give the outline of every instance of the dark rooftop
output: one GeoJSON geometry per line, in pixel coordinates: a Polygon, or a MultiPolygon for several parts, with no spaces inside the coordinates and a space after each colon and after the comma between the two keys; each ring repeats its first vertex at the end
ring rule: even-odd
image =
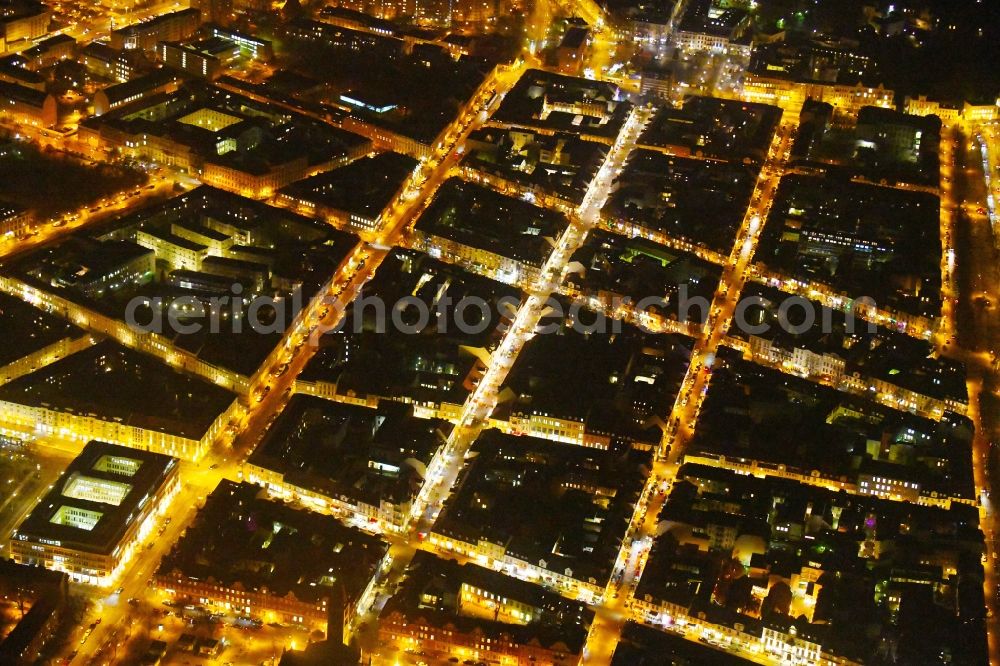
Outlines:
{"type": "Polygon", "coordinates": [[[936,491],[947,496],[973,498],[975,494],[972,475],[971,426],[967,419],[952,416],[939,422],[884,407],[874,402],[735,358],[724,362],[717,359],[709,392],[702,407],[691,447],[692,452],[704,452],[794,467],[808,475],[813,469],[831,480],[855,481],[866,460],[891,461],[896,478],[920,484],[923,491],[936,491]]]}
{"type": "Polygon", "coordinates": [[[48,95],[44,92],[18,84],[5,81],[0,81],[0,99],[9,100],[30,105],[38,108],[42,107],[48,95]]]}
{"type": "Polygon", "coordinates": [[[485,354],[499,343],[503,325],[512,315],[512,308],[502,308],[501,300],[505,299],[513,306],[520,302],[520,292],[499,282],[463,271],[460,267],[435,260],[421,253],[399,250],[390,254],[345,313],[343,325],[319,339],[321,347],[299,378],[335,383],[340,394],[370,395],[435,403],[444,401],[461,404],[470,390],[470,381],[483,372],[485,354]],[[397,313],[403,328],[392,323],[392,307],[418,298],[426,313],[432,313],[423,327],[415,305],[397,313]],[[481,319],[477,303],[484,303],[489,310],[489,319],[481,319]],[[375,297],[385,307],[364,304],[375,297]]]}
{"type": "Polygon", "coordinates": [[[378,506],[381,500],[402,504],[415,494],[426,473],[426,466],[451,429],[450,423],[435,419],[424,419],[413,416],[412,407],[399,403],[386,403],[375,409],[339,403],[306,395],[294,395],[250,458],[248,463],[283,473],[286,482],[331,497],[347,497],[350,502],[362,501],[378,506]]]}
{"type": "Polygon", "coordinates": [[[762,104],[697,96],[686,98],[683,108],[662,107],[650,120],[639,140],[639,145],[667,146],[698,156],[736,162],[748,161],[758,165],[763,163],[782,115],[782,110],[778,107],[762,104]]]}
{"type": "Polygon", "coordinates": [[[574,330],[567,318],[555,333],[535,335],[524,347],[507,377],[500,392],[499,414],[527,413],[581,421],[587,424],[588,431],[608,434],[615,440],[658,444],[662,437],[662,431],[655,418],[668,412],[682,381],[690,356],[692,340],[681,336],[645,334],[637,328],[626,324],[617,324],[615,329],[588,335],[574,330]]]}
{"type": "Polygon", "coordinates": [[[128,81],[107,87],[103,91],[107,98],[109,103],[113,105],[129,98],[168,84],[179,79],[176,72],[168,68],[159,68],[141,77],[134,78],[128,81]]]}
{"type": "Polygon", "coordinates": [[[234,395],[212,383],[177,371],[151,358],[110,341],[104,341],[0,387],[0,400],[111,420],[142,428],[199,440],[215,420],[235,399],[234,395]],[[157,387],[156,400],[148,399],[150,387],[157,387]]]}
{"type": "Polygon", "coordinates": [[[244,590],[264,592],[275,597],[290,595],[301,601],[317,603],[329,598],[336,583],[340,583],[350,599],[357,598],[369,580],[387,548],[378,538],[345,526],[332,517],[289,507],[282,502],[266,499],[260,486],[223,480],[208,497],[193,524],[160,563],[157,576],[179,575],[201,580],[212,579],[225,586],[241,585],[244,590]]]}
{"type": "Polygon", "coordinates": [[[671,156],[657,151],[637,149],[633,151],[622,173],[617,179],[618,186],[608,200],[603,212],[625,228],[632,224],[662,233],[673,239],[704,247],[728,255],[750,200],[759,171],[753,165],[671,156]]]}
{"type": "Polygon", "coordinates": [[[3,345],[0,345],[0,366],[6,365],[63,339],[82,335],[83,331],[65,320],[44,312],[14,297],[0,292],[0,328],[3,332],[3,345]]]}
{"type": "Polygon", "coordinates": [[[417,160],[401,154],[387,152],[372,156],[362,157],[340,168],[311,177],[285,187],[282,192],[297,199],[301,199],[370,219],[376,219],[397,194],[402,184],[418,164],[417,160]]]}
{"type": "Polygon", "coordinates": [[[476,544],[481,539],[503,546],[511,556],[533,563],[544,561],[547,569],[561,573],[569,569],[573,577],[601,585],[606,584],[634,506],[649,470],[650,455],[633,450],[606,450],[556,443],[531,437],[506,435],[489,429],[482,434],[471,450],[475,460],[463,470],[457,491],[448,501],[433,531],[476,544]]]}
{"type": "Polygon", "coordinates": [[[831,178],[789,175],[782,178],[762,234],[754,260],[791,277],[815,280],[853,298],[870,297],[879,307],[934,318],[940,314],[941,256],[939,197],[929,193],[894,189],[831,178]]]}
{"type": "Polygon", "coordinates": [[[485,187],[452,178],[444,183],[415,226],[418,231],[443,237],[458,243],[478,248],[537,267],[541,266],[551,250],[553,244],[568,223],[562,215],[538,208],[524,201],[505,196],[485,187]]]}

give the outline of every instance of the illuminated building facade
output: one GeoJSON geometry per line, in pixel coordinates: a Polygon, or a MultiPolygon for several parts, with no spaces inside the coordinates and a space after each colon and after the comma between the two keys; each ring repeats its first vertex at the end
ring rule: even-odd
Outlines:
{"type": "Polygon", "coordinates": [[[168,66],[202,78],[213,79],[217,77],[225,67],[235,59],[240,53],[240,48],[236,43],[220,38],[213,37],[196,43],[184,43],[173,41],[161,41],[156,44],[156,54],[163,63],[168,66]]]}
{"type": "Polygon", "coordinates": [[[749,72],[745,75],[742,98],[746,101],[771,104],[798,115],[805,101],[810,99],[831,104],[838,114],[855,115],[865,106],[876,106],[893,109],[895,93],[882,87],[867,87],[860,84],[854,85],[845,85],[795,80],[756,74],[749,72]]]}
{"type": "Polygon", "coordinates": [[[0,80],[0,115],[21,123],[35,126],[50,127],[56,124],[58,108],[54,97],[44,92],[15,83],[0,80]]]}
{"type": "Polygon", "coordinates": [[[430,25],[474,24],[486,24],[492,22],[501,10],[499,0],[407,0],[336,0],[330,5],[360,12],[386,20],[391,20],[408,16],[415,18],[418,23],[430,25]]]}
{"type": "Polygon", "coordinates": [[[23,40],[33,40],[43,36],[48,32],[52,15],[51,11],[44,3],[27,1],[5,3],[0,10],[0,40],[6,45],[23,40]]]}
{"type": "Polygon", "coordinates": [[[112,32],[109,44],[113,49],[136,49],[144,51],[152,51],[160,41],[173,41],[186,39],[197,31],[201,22],[201,12],[193,7],[174,12],[163,14],[112,32]]]}
{"type": "Polygon", "coordinates": [[[511,666],[574,663],[579,660],[587,632],[593,620],[593,613],[580,603],[563,598],[534,584],[515,579],[471,563],[462,565],[438,559],[426,552],[418,552],[411,564],[403,586],[386,604],[379,621],[379,640],[401,651],[420,649],[437,658],[482,660],[511,666]]]}
{"type": "Polygon", "coordinates": [[[12,203],[0,201],[0,236],[11,235],[17,234],[25,229],[31,221],[31,213],[25,208],[12,203]]]}

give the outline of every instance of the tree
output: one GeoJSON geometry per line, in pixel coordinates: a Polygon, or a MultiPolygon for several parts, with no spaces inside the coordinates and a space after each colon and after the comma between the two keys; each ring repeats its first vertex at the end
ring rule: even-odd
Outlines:
{"type": "Polygon", "coordinates": [[[790,610],[793,594],[788,584],[784,582],[778,582],[769,589],[768,593],[761,606],[761,617],[766,618],[772,615],[788,615],[790,610]]]}
{"type": "Polygon", "coordinates": [[[730,584],[726,601],[726,607],[735,611],[746,614],[755,614],[758,608],[759,602],[753,597],[753,582],[748,576],[742,576],[730,584]]]}
{"type": "Polygon", "coordinates": [[[732,582],[744,575],[744,571],[742,566],[738,560],[731,558],[720,562],[716,585],[713,591],[713,595],[716,602],[722,605],[729,606],[727,599],[729,592],[729,588],[732,582]]]}

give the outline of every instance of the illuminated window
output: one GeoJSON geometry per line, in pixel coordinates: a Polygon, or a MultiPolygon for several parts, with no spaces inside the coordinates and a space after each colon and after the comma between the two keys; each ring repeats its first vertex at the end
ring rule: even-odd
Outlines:
{"type": "Polygon", "coordinates": [[[83,530],[90,531],[95,527],[103,515],[101,512],[94,511],[66,505],[62,505],[55,513],[49,521],[54,524],[68,526],[83,530]]]}
{"type": "Polygon", "coordinates": [[[66,483],[62,494],[66,497],[85,500],[119,506],[132,488],[131,484],[84,476],[74,473],[66,483]]]}

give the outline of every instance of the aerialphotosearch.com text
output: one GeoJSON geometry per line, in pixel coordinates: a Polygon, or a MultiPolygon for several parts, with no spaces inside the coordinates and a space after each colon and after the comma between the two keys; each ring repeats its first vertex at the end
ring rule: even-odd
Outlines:
{"type": "MultiPolygon", "coordinates": [[[[455,300],[446,293],[430,301],[411,295],[390,303],[376,295],[360,295],[345,307],[334,297],[323,298],[318,310],[326,309],[325,322],[310,326],[310,339],[315,343],[322,334],[339,331],[413,334],[456,331],[470,335],[478,335],[512,318],[521,301],[513,296],[503,296],[491,301],[478,296],[465,296],[455,300]]],[[[280,334],[299,317],[306,305],[300,291],[281,297],[265,295],[244,297],[238,284],[228,294],[203,298],[185,296],[169,299],[158,297],[136,297],[125,306],[124,319],[129,327],[140,333],[192,335],[205,332],[280,334]]],[[[608,316],[607,312],[656,313],[648,317],[633,317],[635,326],[649,333],[660,332],[646,323],[662,317],[679,321],[704,322],[709,314],[712,304],[703,295],[690,296],[686,284],[682,284],[673,298],[651,296],[634,301],[627,297],[616,297],[596,311],[581,299],[572,301],[551,296],[542,308],[542,319],[535,334],[552,334],[568,327],[585,334],[619,333],[623,325],[620,319],[608,316]]],[[[836,321],[842,320],[846,333],[854,333],[858,312],[875,309],[875,301],[865,297],[855,299],[847,309],[837,312],[801,297],[789,294],[777,307],[758,296],[747,296],[738,301],[733,312],[731,328],[749,335],[763,335],[776,325],[783,331],[797,336],[819,325],[823,333],[832,332],[836,321]],[[761,308],[775,313],[765,321],[758,315],[761,308]]],[[[876,330],[875,324],[866,321],[869,333],[876,330]]]]}

